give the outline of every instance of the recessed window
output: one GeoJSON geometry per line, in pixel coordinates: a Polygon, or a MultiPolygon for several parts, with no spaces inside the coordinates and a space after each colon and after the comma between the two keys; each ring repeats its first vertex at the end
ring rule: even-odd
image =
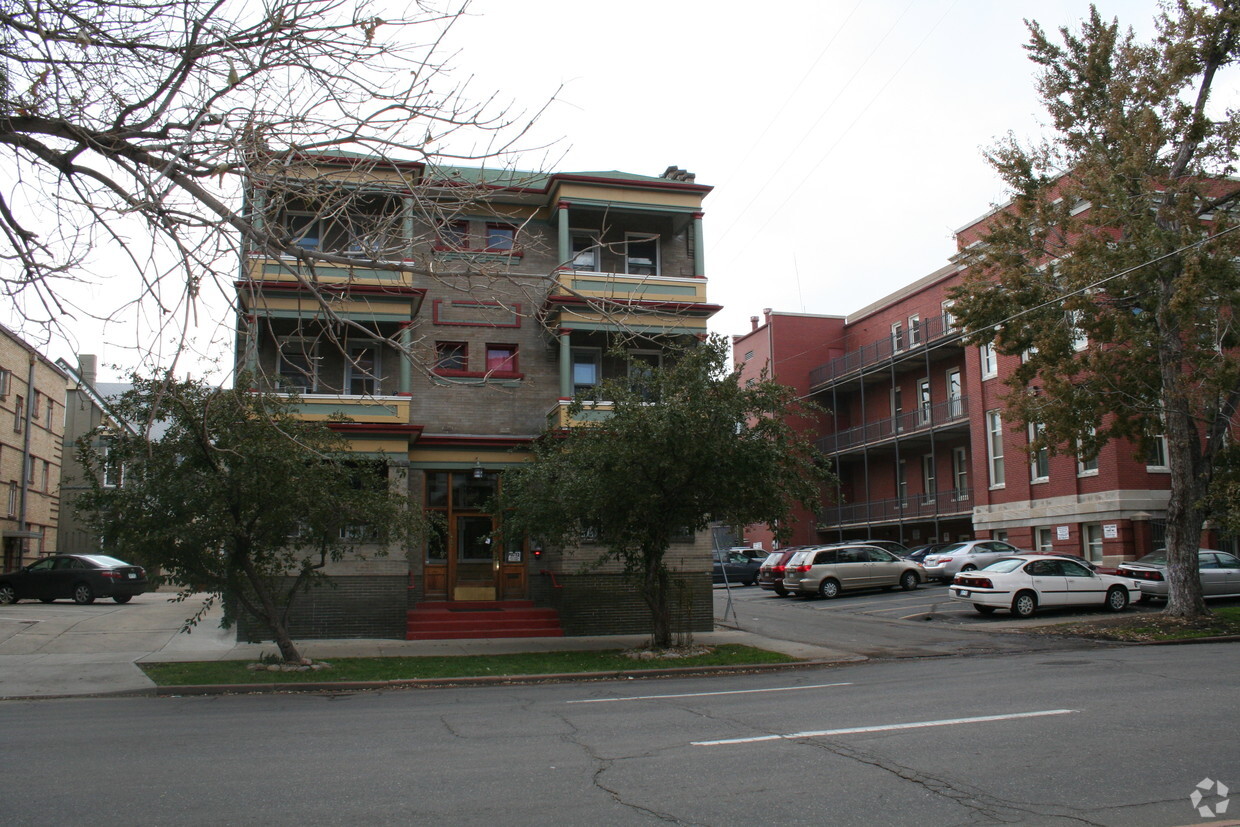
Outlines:
{"type": "Polygon", "coordinates": [[[512,344],[487,344],[486,349],[486,369],[488,373],[496,372],[509,373],[517,373],[517,346],[512,344]]]}
{"type": "Polygon", "coordinates": [[[942,302],[941,307],[942,324],[944,333],[950,333],[955,331],[955,318],[952,311],[953,302],[949,300],[942,302]]]}
{"type": "Polygon", "coordinates": [[[919,315],[915,314],[909,317],[908,322],[908,337],[910,347],[914,347],[920,344],[921,338],[921,324],[919,315]]]}
{"type": "Polygon", "coordinates": [[[468,344],[463,342],[436,342],[436,355],[435,370],[464,371],[468,370],[468,344]]]}
{"type": "Polygon", "coordinates": [[[572,364],[572,377],[574,389],[574,395],[589,391],[599,384],[601,372],[601,350],[592,348],[573,348],[571,352],[572,364]]]}
{"type": "Polygon", "coordinates": [[[986,411],[987,445],[991,487],[1000,487],[1005,485],[1005,472],[1002,419],[1000,410],[986,411]]]}
{"type": "Polygon", "coordinates": [[[1104,531],[1101,523],[1089,523],[1081,525],[1084,558],[1092,562],[1101,563],[1103,558],[1104,540],[1104,531]]]}
{"type": "Polygon", "coordinates": [[[898,352],[904,349],[903,327],[902,323],[896,322],[891,325],[891,346],[893,351],[898,352]]]}
{"type": "Polygon", "coordinates": [[[486,227],[486,251],[501,251],[505,252],[515,250],[516,229],[513,225],[505,224],[489,223],[486,227]]]}
{"type": "Polygon", "coordinates": [[[981,379],[988,379],[996,377],[998,373],[997,366],[997,355],[992,344],[988,343],[980,346],[979,351],[981,375],[981,379]]]}
{"type": "Polygon", "coordinates": [[[25,399],[21,396],[17,396],[15,401],[13,429],[15,433],[22,433],[24,427],[25,405],[25,399]]]}
{"type": "Polygon", "coordinates": [[[633,275],[649,275],[654,276],[659,274],[659,237],[655,235],[626,233],[625,256],[625,273],[633,275]]]}
{"type": "Polygon", "coordinates": [[[351,345],[348,350],[348,358],[345,370],[345,386],[349,395],[377,395],[381,388],[381,356],[378,344],[366,344],[364,345],[351,345]]]}
{"type": "Polygon", "coordinates": [[[1045,446],[1032,449],[1033,444],[1044,437],[1045,427],[1043,423],[1034,423],[1029,426],[1029,440],[1031,447],[1031,482],[1038,483],[1049,481],[1049,449],[1045,446]]]}
{"type": "Polygon", "coordinates": [[[318,250],[322,248],[323,222],[316,215],[300,213],[288,213],[286,217],[286,226],[289,236],[294,244],[306,250],[318,250]]]}
{"type": "Polygon", "coordinates": [[[1169,468],[1167,456],[1167,445],[1165,435],[1158,435],[1152,438],[1148,450],[1146,460],[1147,470],[1164,470],[1169,468]]]}
{"type": "Polygon", "coordinates": [[[0,398],[6,397],[10,389],[11,377],[11,371],[6,369],[0,369],[0,398]]]}
{"type": "Polygon", "coordinates": [[[571,235],[571,244],[572,266],[574,270],[585,271],[600,271],[600,246],[598,238],[593,233],[573,231],[571,235]]]}
{"type": "MultiPolygon", "coordinates": [[[[1097,454],[1091,457],[1086,457],[1079,443],[1077,452],[1078,458],[1078,476],[1097,475],[1099,466],[1097,454]]],[[[1092,438],[1095,432],[1095,428],[1090,428],[1088,432],[1092,438]]]]}
{"type": "Polygon", "coordinates": [[[440,245],[451,250],[464,250],[469,248],[469,222],[462,220],[444,222],[439,225],[437,232],[440,245]]]}
{"type": "Polygon", "coordinates": [[[290,338],[281,341],[278,356],[278,373],[281,389],[298,393],[315,393],[318,388],[318,360],[317,343],[312,339],[290,338]]]}

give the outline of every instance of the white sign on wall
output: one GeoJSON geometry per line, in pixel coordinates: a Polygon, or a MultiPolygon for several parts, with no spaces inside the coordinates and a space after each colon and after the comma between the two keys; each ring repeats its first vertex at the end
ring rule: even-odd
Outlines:
{"type": "Polygon", "coordinates": [[[1118,529],[1117,524],[1103,524],[1103,535],[1105,539],[1117,539],[1118,535],[1118,529]]]}
{"type": "Polygon", "coordinates": [[[1069,540],[1069,526],[1056,526],[1056,540],[1069,540]]]}

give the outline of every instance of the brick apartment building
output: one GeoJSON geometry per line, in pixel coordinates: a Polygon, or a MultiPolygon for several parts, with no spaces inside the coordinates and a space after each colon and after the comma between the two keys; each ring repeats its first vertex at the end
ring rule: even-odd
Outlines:
{"type": "MultiPolygon", "coordinates": [[[[1028,453],[1032,435],[1004,422],[1003,383],[1021,357],[999,355],[988,347],[965,346],[953,320],[948,290],[961,282],[962,269],[952,263],[847,317],[768,312],[749,332],[734,337],[734,359],[742,368],[742,379],[767,367],[776,380],[793,386],[829,412],[813,432],[819,449],[830,458],[840,481],[837,491],[825,491],[823,505],[816,515],[798,514],[793,543],[869,538],[897,540],[908,545],[979,538],[1004,539],[1022,548],[1075,554],[1105,565],[1147,554],[1161,544],[1169,484],[1165,447],[1161,441],[1150,455],[1139,455],[1131,442],[1111,441],[1094,460],[1083,461],[1069,453],[1028,453]]],[[[975,240],[985,226],[986,216],[957,232],[960,249],[975,240]]],[[[770,532],[758,526],[747,528],[745,540],[770,546],[770,532]]],[[[1235,540],[1212,533],[1209,542],[1215,548],[1234,548],[1235,540]]]]}
{"type": "Polygon", "coordinates": [[[4,485],[4,508],[0,518],[0,529],[3,539],[3,571],[20,567],[56,550],[58,521],[61,508],[59,493],[64,429],[64,402],[67,377],[60,369],[14,333],[0,325],[0,484],[4,485]]]}
{"type": "MultiPolygon", "coordinates": [[[[382,458],[413,503],[434,515],[438,528],[421,546],[335,563],[328,569],[335,585],[307,595],[293,624],[294,636],[406,637],[408,613],[427,604],[480,611],[521,600],[556,610],[565,634],[648,631],[648,612],[615,565],[582,565],[593,550],[537,550],[527,538],[493,537],[497,522],[485,505],[503,483],[503,470],[528,459],[528,448],[549,423],[572,428],[566,411],[573,396],[629,368],[612,350],[617,344],[638,361],[657,363],[666,347],[699,338],[717,307],[707,303],[701,204],[710,189],[674,166],[658,177],[614,172],[538,173],[424,166],[413,162],[379,168],[360,156],[333,154],[300,159],[269,179],[256,174],[248,194],[250,209],[307,249],[341,254],[364,250],[391,269],[308,263],[247,251],[239,281],[237,360],[263,390],[299,392],[302,416],[322,420],[341,413],[351,421],[335,425],[359,457],[382,458]]],[[[668,562],[685,585],[680,626],[699,630],[711,628],[708,535],[673,546],[668,562]]],[[[601,401],[584,418],[605,417],[608,403],[601,401]]]]}

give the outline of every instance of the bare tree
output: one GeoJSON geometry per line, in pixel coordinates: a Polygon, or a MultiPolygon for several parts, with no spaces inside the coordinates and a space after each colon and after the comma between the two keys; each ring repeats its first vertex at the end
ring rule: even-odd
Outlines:
{"type": "MultiPolygon", "coordinates": [[[[406,20],[381,19],[371,6],[346,0],[269,0],[261,5],[223,0],[133,0],[119,5],[83,0],[10,0],[0,5],[0,141],[8,148],[0,207],[0,285],[30,321],[51,328],[72,318],[105,318],[127,304],[139,309],[163,337],[184,335],[207,292],[228,296],[242,251],[259,251],[293,261],[312,282],[315,265],[344,263],[382,269],[415,269],[418,261],[396,261],[384,244],[383,228],[399,218],[377,201],[368,243],[342,256],[328,247],[313,248],[244,203],[247,184],[285,201],[317,193],[318,217],[331,221],[349,216],[357,194],[329,178],[299,182],[296,193],[272,188],[299,158],[333,156],[361,159],[390,188],[420,193],[420,183],[407,176],[408,162],[499,165],[537,114],[517,113],[492,95],[473,100],[466,84],[455,84],[441,55],[443,38],[468,4],[453,8],[419,1],[406,20]],[[75,284],[94,288],[94,298],[78,300],[75,284]],[[139,286],[124,280],[130,274],[138,274],[139,286]],[[100,293],[115,299],[99,305],[100,293]]],[[[450,216],[485,187],[439,188],[414,200],[429,216],[450,216]]]]}

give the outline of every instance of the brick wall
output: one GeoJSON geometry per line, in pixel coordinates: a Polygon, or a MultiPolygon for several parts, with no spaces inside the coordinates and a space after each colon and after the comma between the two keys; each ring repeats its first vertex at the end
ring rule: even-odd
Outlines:
{"type": "MultiPolygon", "coordinates": [[[[356,638],[404,639],[406,634],[407,576],[354,576],[333,578],[296,596],[290,616],[290,634],[294,640],[356,638]]],[[[237,622],[237,639],[241,641],[266,641],[272,639],[265,626],[257,625],[249,616],[239,612],[237,622]]]]}
{"type": "MultiPolygon", "coordinates": [[[[561,588],[555,588],[549,577],[532,577],[530,583],[530,595],[536,604],[557,609],[566,635],[646,634],[651,631],[650,612],[630,581],[619,573],[592,573],[588,574],[557,574],[556,581],[561,588]]],[[[672,575],[673,631],[707,632],[713,630],[713,603],[710,574],[684,573],[672,575]]]]}

